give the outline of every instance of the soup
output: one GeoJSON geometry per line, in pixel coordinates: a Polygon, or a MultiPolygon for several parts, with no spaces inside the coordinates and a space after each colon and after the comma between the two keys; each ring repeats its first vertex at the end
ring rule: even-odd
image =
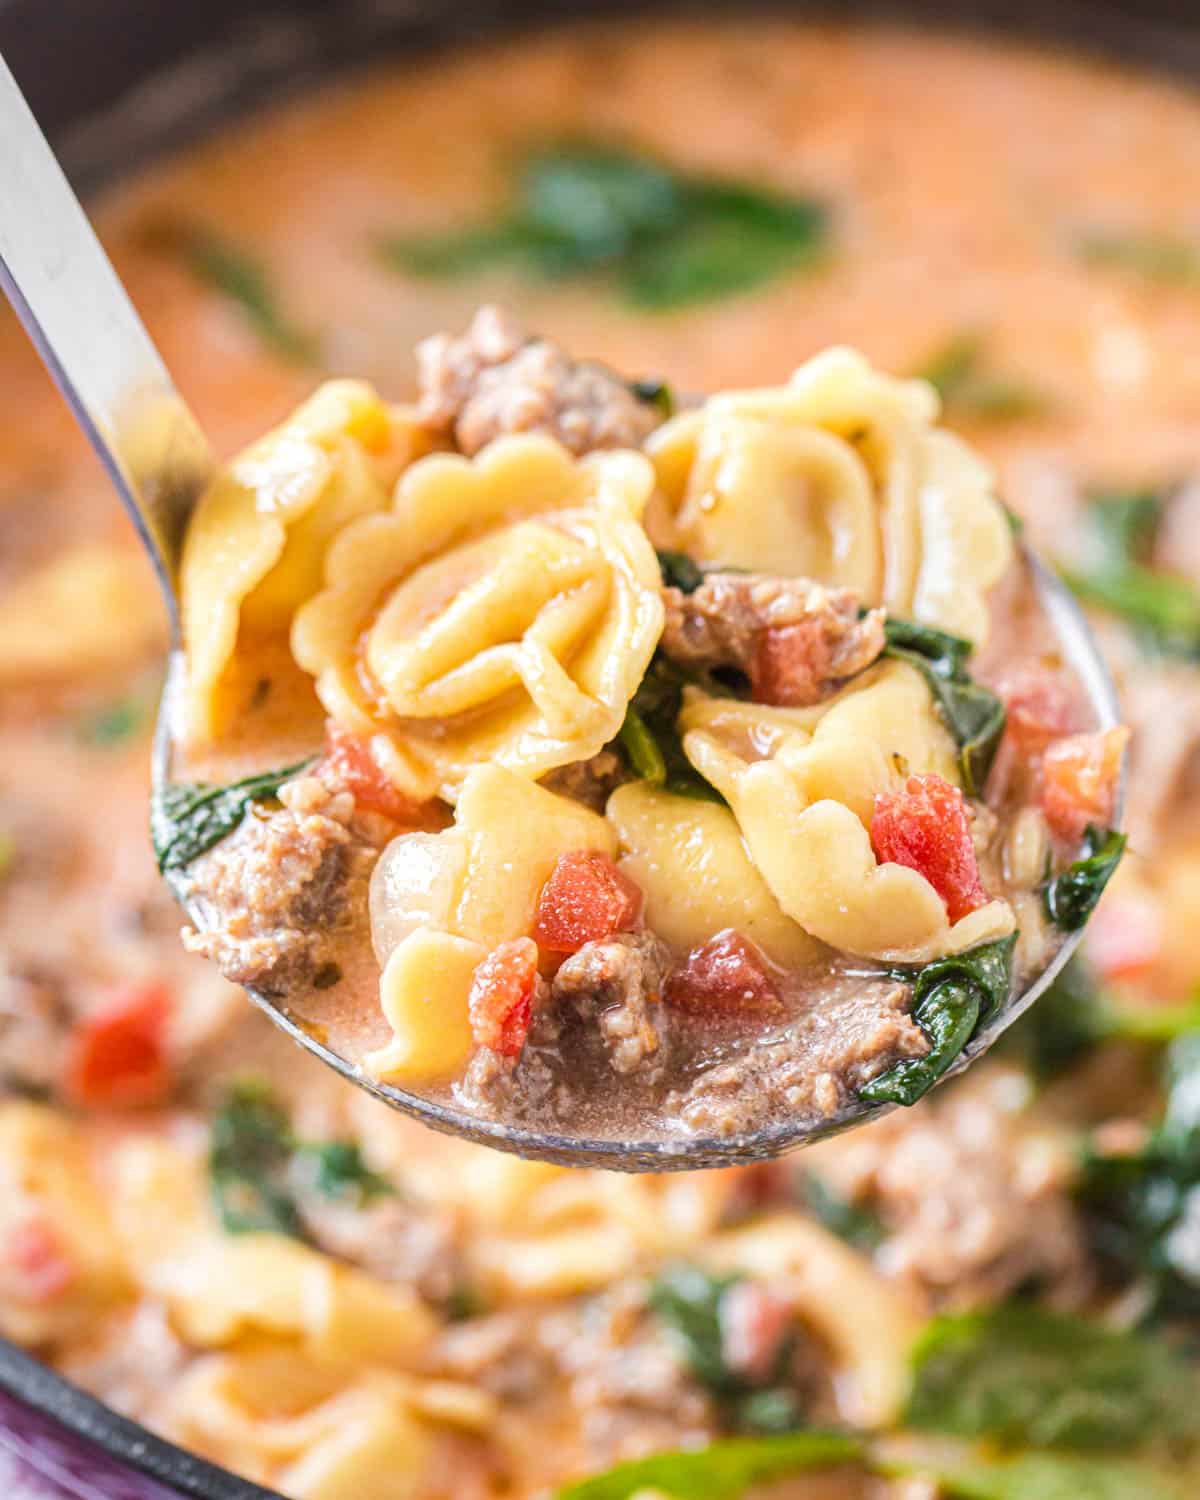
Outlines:
{"type": "MultiPolygon", "coordinates": [[[[1126,729],[1088,730],[1089,709],[981,463],[934,420],[938,400],[926,382],[893,380],[846,348],[814,356],[783,387],[720,394],[674,415],[674,397],[527,337],[496,308],[482,308],[465,335],[425,341],[417,406],[389,409],[367,384],[332,381],[213,480],[188,528],[181,570],[184,647],[171,695],[176,778],[156,792],[153,822],[160,861],[199,923],[184,939],[376,1077],[541,1132],[646,1142],[694,1132],[730,1138],[797,1122],[825,1127],[859,1103],[915,1103],[1089,916],[1123,848],[1111,825],[1126,729]],[[219,774],[190,780],[195,756],[219,774]]],[[[662,170],[592,154],[556,164],[575,178],[572,227],[602,218],[616,173],[662,170]]]]}
{"type": "Polygon", "coordinates": [[[15,325],[0,329],[8,418],[0,428],[0,629],[3,978],[0,1329],[105,1399],[183,1444],[290,1496],[531,1497],[605,1475],[608,1495],[692,1492],[719,1473],[796,1497],[1189,1493],[1195,1488],[1196,1158],[1194,1008],[1196,624],[1194,437],[1200,390],[1196,249],[1186,186],[1196,179],[1200,113],[1190,94],[1141,75],[959,37],[742,21],[566,31],[421,67],[397,66],[249,122],[123,187],[95,206],[103,234],[168,362],[224,454],[283,420],[324,376],[368,379],[391,401],[412,399],[415,343],[495,299],[561,347],[693,393],[776,384],[820,349],[848,343],[884,369],[934,377],[946,416],[995,467],[998,492],[1087,601],[1133,725],[1128,855],[1099,907],[1079,963],[996,1053],[915,1106],[768,1168],[640,1178],[566,1172],[435,1137],[308,1061],[178,938],[180,917],[146,841],[148,734],[166,646],[154,585],[108,493],[15,325]],[[670,169],[633,246],[606,223],[582,246],[530,213],[532,167],[583,141],[670,169]],[[698,215],[695,177],[739,184],[698,215]]]}

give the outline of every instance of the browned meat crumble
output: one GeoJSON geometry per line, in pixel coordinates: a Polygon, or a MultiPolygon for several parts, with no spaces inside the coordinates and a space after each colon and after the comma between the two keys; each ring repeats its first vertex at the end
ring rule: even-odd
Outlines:
{"type": "Polygon", "coordinates": [[[563,766],[553,771],[543,778],[542,785],[555,794],[572,798],[597,811],[603,811],[609,796],[629,775],[620,756],[613,751],[605,749],[588,759],[563,766]]]}
{"type": "Polygon", "coordinates": [[[603,941],[587,943],[561,965],[553,981],[552,998],[555,1005],[570,1005],[584,1021],[594,1025],[607,1050],[613,1071],[622,1075],[644,1070],[659,1053],[662,1039],[661,988],[672,965],[671,953],[660,939],[648,932],[618,933],[603,941]]]}
{"type": "Polygon", "coordinates": [[[19,1092],[36,1096],[55,1092],[61,1076],[69,1036],[75,1018],[66,998],[63,984],[52,974],[27,969],[15,971],[0,969],[0,1083],[19,1092]]]}
{"type": "Polygon", "coordinates": [[[421,419],[433,430],[453,438],[459,450],[470,456],[501,435],[538,432],[555,438],[577,456],[599,448],[638,447],[663,417],[656,407],[639,399],[619,377],[600,364],[571,360],[557,345],[542,339],[527,339],[516,323],[494,305],[481,308],[462,337],[439,334],[424,340],[417,348],[421,419]]]}
{"type": "Polygon", "coordinates": [[[848,588],[830,588],[806,579],[713,572],[690,594],[669,586],[662,591],[667,614],[660,649],[683,667],[736,667],[753,680],[767,673],[762,658],[765,632],[787,630],[786,669],[774,669],[775,699],[799,707],[818,702],[877,659],[884,646],[884,610],[873,610],[861,616],[858,593],[848,588]]]}
{"type": "Polygon", "coordinates": [[[845,980],[803,1016],[753,1048],[705,1071],[686,1092],[668,1101],[668,1108],[678,1108],[689,1127],[721,1138],[741,1134],[761,1119],[799,1114],[830,1117],[852,1100],[857,1089],[900,1059],[925,1055],[929,1041],[908,1013],[911,996],[908,987],[897,983],[871,984],[858,979],[845,980]]]}
{"type": "Polygon", "coordinates": [[[227,979],[271,994],[318,982],[334,962],[334,936],[366,921],[367,882],[377,851],[351,827],[355,811],[352,793],[332,790],[314,775],[284,785],[280,793],[281,809],[252,816],[195,866],[186,897],[189,909],[214,919],[214,925],[183,929],[184,946],[213,960],[227,979]]]}

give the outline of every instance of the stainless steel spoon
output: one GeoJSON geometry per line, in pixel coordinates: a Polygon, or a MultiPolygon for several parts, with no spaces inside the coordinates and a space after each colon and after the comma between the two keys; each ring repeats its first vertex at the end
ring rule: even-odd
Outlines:
{"type": "MultiPolygon", "coordinates": [[[[5,64],[0,62],[0,283],[102,461],[156,566],[170,620],[177,667],[180,641],[176,587],[181,545],[191,511],[215,467],[211,450],[157,353],[5,64]]],[[[293,1040],[351,1082],[435,1129],[519,1154],[565,1164],[638,1171],[674,1170],[762,1161],[882,1113],[877,1106],[853,1105],[819,1125],[785,1119],[752,1135],[727,1139],[669,1135],[637,1141],[539,1132],[481,1119],[465,1111],[379,1082],[315,1038],[282,1000],[249,990],[250,997],[293,1040]]],[[[1082,683],[1100,728],[1118,722],[1114,689],[1074,598],[1030,553],[1028,559],[1041,602],[1057,633],[1059,649],[1082,683]]],[[[951,1072],[962,1071],[1038,998],[1066,963],[1081,935],[1070,935],[1048,968],[975,1037],[951,1072]]],[[[168,779],[169,739],[165,715],[160,711],[154,762],[156,784],[168,779]]]]}

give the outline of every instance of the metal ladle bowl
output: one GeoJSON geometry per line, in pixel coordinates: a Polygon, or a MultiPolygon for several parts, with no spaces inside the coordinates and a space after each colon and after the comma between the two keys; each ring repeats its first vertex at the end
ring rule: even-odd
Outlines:
{"type": "MultiPolygon", "coordinates": [[[[174,672],[178,671],[180,635],[176,586],[182,542],[192,510],[215,470],[215,458],[198,424],[175,387],[4,62],[0,62],[0,282],[100,458],[155,565],[171,624],[174,672]]],[[[316,1038],[280,999],[250,989],[249,996],[291,1039],[356,1086],[437,1130],[500,1149],[565,1165],[656,1172],[751,1163],[768,1159],[884,1113],[887,1107],[857,1102],[818,1123],[785,1119],[745,1135],[727,1137],[675,1136],[632,1141],[544,1132],[479,1118],[470,1112],[380,1082],[316,1038]]],[[[1025,547],[1034,587],[1065,662],[1079,678],[1100,729],[1119,722],[1114,688],[1074,597],[1025,547]]],[[[1067,963],[1082,934],[1069,934],[1046,969],[977,1033],[946,1076],[963,1071],[1036,1001],[1067,963]]],[[[160,710],[155,739],[154,778],[159,786],[168,779],[170,743],[167,716],[160,710]]]]}

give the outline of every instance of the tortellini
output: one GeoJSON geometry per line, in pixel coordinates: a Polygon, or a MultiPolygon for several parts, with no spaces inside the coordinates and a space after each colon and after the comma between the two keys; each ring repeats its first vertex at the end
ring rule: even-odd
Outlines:
{"type": "Polygon", "coordinates": [[[883,375],[850,349],[834,348],[805,363],[781,388],[722,393],[665,424],[647,440],[665,505],[656,516],[656,542],[683,547],[702,563],[807,577],[859,590],[864,603],[950,631],[981,645],[989,632],[986,592],[1006,570],[1012,555],[1011,534],[1002,509],[993,496],[991,473],[956,436],[935,427],[938,399],[930,385],[883,375]]]}
{"type": "Polygon", "coordinates": [[[755,865],[784,912],[812,936],[845,952],[877,960],[917,963],[1006,935],[1015,925],[1008,903],[996,900],[949,925],[943,900],[919,872],[893,863],[876,864],[868,831],[876,793],[900,787],[910,774],[935,774],[958,785],[953,741],[937,715],[926,684],[914,667],[886,660],[826,703],[811,709],[773,709],[694,694],[685,705],[680,721],[685,752],[696,768],[729,802],[755,865]]]}
{"type": "Polygon", "coordinates": [[[822,950],[799,925],[786,916],[747,854],[733,814],[717,803],[676,796],[643,783],[631,783],[616,790],[608,801],[607,815],[617,831],[622,854],[619,864],[644,892],[646,924],[678,952],[688,952],[726,928],[735,928],[758,945],[777,965],[797,969],[818,959],[822,950]]]}
{"type": "Polygon", "coordinates": [[[200,500],[185,537],[180,580],[182,623],[188,668],[182,730],[194,743],[209,743],[226,729],[230,707],[221,694],[222,683],[243,635],[248,652],[263,639],[286,634],[297,607],[320,588],[328,543],[349,521],[386,506],[391,485],[404,465],[429,448],[429,439],[407,411],[387,407],[366,383],[339,379],[322,385],[290,418],[224,467],[200,500]]]}
{"type": "Polygon", "coordinates": [[[353,732],[372,736],[392,778],[414,797],[455,800],[471,767],[494,763],[536,778],[555,767],[591,757],[615,735],[662,632],[659,565],[640,522],[655,476],[643,455],[622,451],[600,452],[578,462],[548,437],[500,438],[471,461],[456,455],[429,456],[404,473],[389,511],[349,526],[329,551],[326,588],[299,611],[291,639],[296,660],[315,677],[326,710],[353,732]]]}
{"type": "Polygon", "coordinates": [[[462,1068],[472,1047],[467,1004],[474,969],[492,947],[530,932],[540,892],[560,855],[587,848],[614,855],[617,836],[604,818],[500,765],[475,768],[464,781],[452,828],[437,834],[407,833],[393,840],[381,856],[371,880],[372,938],[383,969],[380,988],[383,1011],[393,1033],[392,1041],[365,1059],[371,1072],[393,1081],[416,1082],[451,1076],[462,1068]]]}

